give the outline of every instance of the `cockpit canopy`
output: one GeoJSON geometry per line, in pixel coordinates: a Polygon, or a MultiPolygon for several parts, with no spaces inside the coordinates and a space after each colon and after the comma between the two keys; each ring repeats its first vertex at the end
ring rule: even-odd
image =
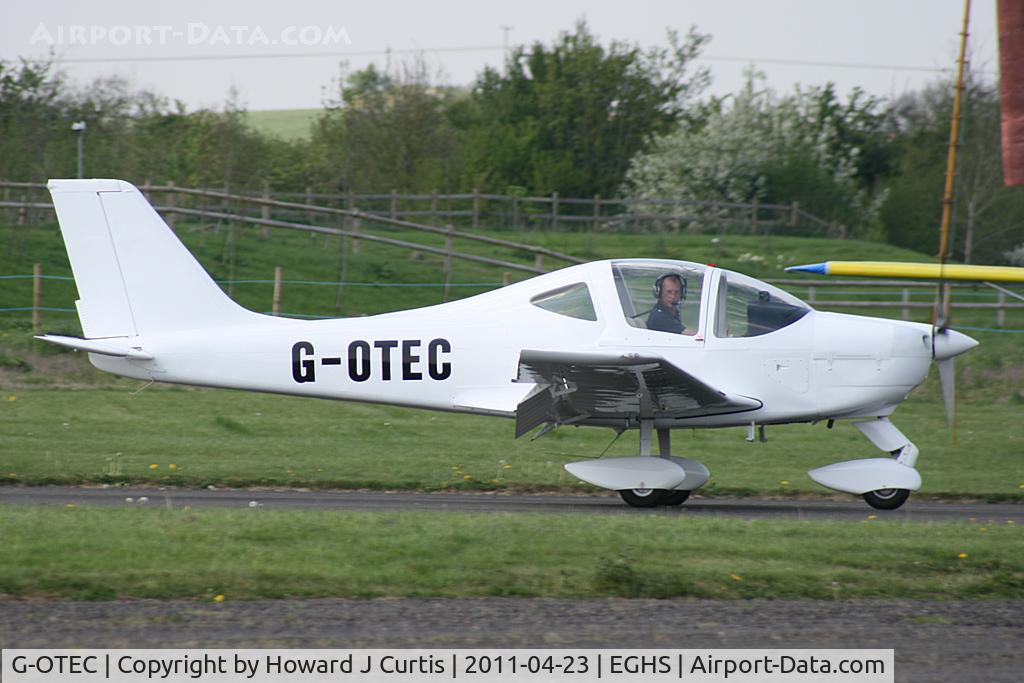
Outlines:
{"type": "Polygon", "coordinates": [[[796,297],[774,286],[736,272],[723,271],[719,280],[715,306],[714,336],[719,337],[751,337],[763,335],[783,328],[797,321],[810,311],[810,307],[796,297]]]}
{"type": "Polygon", "coordinates": [[[774,286],[736,272],[712,269],[699,264],[680,261],[653,260],[649,261],[618,261],[611,264],[615,286],[626,322],[633,327],[644,329],[665,329],[652,324],[659,314],[654,312],[659,303],[662,285],[670,278],[677,278],[683,291],[678,306],[679,321],[688,334],[700,329],[706,319],[701,305],[709,306],[713,317],[707,319],[711,324],[710,333],[719,338],[760,336],[788,326],[803,317],[811,309],[796,297],[774,286]],[[717,289],[705,300],[703,289],[713,282],[708,275],[718,271],[717,289]]]}

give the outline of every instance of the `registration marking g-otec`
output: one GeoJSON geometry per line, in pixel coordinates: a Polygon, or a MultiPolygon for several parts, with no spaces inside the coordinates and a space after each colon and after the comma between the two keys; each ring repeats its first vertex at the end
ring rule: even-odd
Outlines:
{"type": "MultiPolygon", "coordinates": [[[[443,338],[435,338],[425,343],[419,339],[354,340],[347,345],[347,356],[319,356],[319,366],[346,366],[349,379],[354,382],[364,382],[374,378],[384,381],[396,379],[411,381],[429,379],[439,381],[447,380],[452,375],[452,364],[447,358],[452,350],[451,342],[443,338]]],[[[297,341],[292,345],[291,354],[292,376],[296,383],[316,382],[317,358],[313,343],[308,341],[297,341]]]]}

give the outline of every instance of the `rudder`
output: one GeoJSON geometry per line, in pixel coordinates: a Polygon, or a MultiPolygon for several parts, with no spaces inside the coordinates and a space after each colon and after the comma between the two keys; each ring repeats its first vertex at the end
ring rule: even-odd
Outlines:
{"type": "Polygon", "coordinates": [[[229,298],[190,253],[136,187],[122,180],[50,180],[48,184],[81,299],[76,302],[85,338],[92,339],[230,326],[254,322],[265,317],[243,308],[229,298]]]}

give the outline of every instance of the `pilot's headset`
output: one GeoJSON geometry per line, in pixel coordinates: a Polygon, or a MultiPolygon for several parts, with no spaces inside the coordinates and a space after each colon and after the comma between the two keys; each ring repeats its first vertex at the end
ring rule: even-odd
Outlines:
{"type": "Polygon", "coordinates": [[[665,279],[670,278],[676,278],[681,284],[681,291],[680,302],[685,301],[687,297],[687,279],[676,273],[665,273],[657,278],[653,287],[653,293],[656,300],[660,300],[662,286],[665,279]]]}

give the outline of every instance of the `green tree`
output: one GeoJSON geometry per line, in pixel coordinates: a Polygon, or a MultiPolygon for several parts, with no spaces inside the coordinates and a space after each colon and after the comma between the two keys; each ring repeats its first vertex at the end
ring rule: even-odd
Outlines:
{"type": "MultiPolygon", "coordinates": [[[[64,77],[54,71],[51,62],[22,60],[16,65],[0,61],[0,177],[11,180],[36,181],[47,176],[52,169],[61,167],[62,156],[58,143],[60,130],[67,118],[66,114],[67,106],[61,95],[64,85],[64,77]]],[[[67,156],[74,165],[74,142],[68,120],[64,136],[68,145],[67,156]]]]}
{"type": "Polygon", "coordinates": [[[507,186],[522,186],[537,194],[556,191],[565,196],[611,195],[618,189],[632,157],[643,148],[649,137],[666,131],[686,115],[693,102],[710,80],[706,69],[694,69],[693,62],[709,38],[691,29],[683,40],[670,31],[667,48],[644,49],[617,41],[604,48],[582,21],[550,47],[539,43],[514,49],[503,73],[489,67],[478,77],[470,100],[453,114],[463,132],[468,159],[467,170],[475,184],[502,192],[507,186]]]}
{"type": "Polygon", "coordinates": [[[320,185],[335,189],[377,192],[392,188],[407,192],[424,192],[451,188],[457,179],[459,150],[456,132],[447,115],[451,102],[459,96],[456,89],[436,85],[439,76],[432,77],[426,60],[419,58],[389,71],[382,71],[373,65],[350,74],[343,80],[337,95],[328,102],[314,129],[311,150],[313,155],[312,170],[320,185]]]}
{"type": "MultiPolygon", "coordinates": [[[[1005,253],[1021,243],[1020,235],[1024,232],[1024,190],[1004,187],[1001,164],[999,98],[995,87],[968,73],[962,104],[961,132],[951,234],[952,258],[973,263],[1001,263],[1006,260],[1005,253]]],[[[930,85],[920,91],[904,95],[893,104],[892,128],[889,133],[898,152],[896,171],[889,182],[890,196],[882,211],[882,221],[889,242],[937,255],[946,169],[954,83],[947,79],[930,85]]]]}

